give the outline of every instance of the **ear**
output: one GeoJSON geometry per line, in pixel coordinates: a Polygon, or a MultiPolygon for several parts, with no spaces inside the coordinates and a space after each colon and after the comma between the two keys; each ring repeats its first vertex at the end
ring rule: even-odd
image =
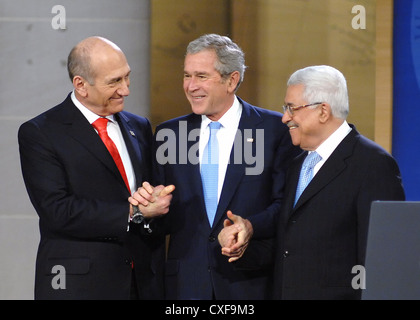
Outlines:
{"type": "Polygon", "coordinates": [[[83,77],[79,76],[75,76],[73,79],[73,85],[78,94],[85,98],[85,96],[86,98],[88,93],[87,91],[87,87],[88,83],[87,82],[83,77]]]}
{"type": "Polygon", "coordinates": [[[234,92],[239,82],[240,78],[240,73],[237,71],[235,71],[231,73],[227,81],[228,81],[228,92],[230,93],[234,92]]]}
{"type": "Polygon", "coordinates": [[[332,113],[331,106],[327,103],[322,103],[322,104],[319,109],[320,114],[319,115],[319,119],[321,123],[325,123],[330,119],[332,118],[332,113]]]}

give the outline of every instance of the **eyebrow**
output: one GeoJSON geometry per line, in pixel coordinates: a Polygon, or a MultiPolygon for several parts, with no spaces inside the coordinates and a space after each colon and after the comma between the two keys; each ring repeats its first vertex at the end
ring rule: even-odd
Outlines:
{"type": "Polygon", "coordinates": [[[210,74],[209,72],[205,71],[196,71],[192,72],[192,73],[185,70],[184,69],[184,74],[200,75],[203,75],[210,74]]]}
{"type": "Polygon", "coordinates": [[[131,70],[124,76],[119,76],[112,78],[107,81],[107,83],[112,83],[117,82],[121,79],[125,77],[130,75],[131,71],[131,70]]]}

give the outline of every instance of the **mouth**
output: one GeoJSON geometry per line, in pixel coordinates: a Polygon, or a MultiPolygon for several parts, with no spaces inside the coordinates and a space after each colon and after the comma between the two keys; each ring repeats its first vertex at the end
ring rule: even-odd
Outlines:
{"type": "Polygon", "coordinates": [[[206,97],[205,95],[201,95],[193,96],[190,95],[190,96],[192,100],[196,100],[197,101],[205,98],[206,97]]]}
{"type": "Polygon", "coordinates": [[[124,97],[113,97],[111,98],[110,99],[110,100],[118,102],[123,102],[124,101],[124,97]]]}
{"type": "Polygon", "coordinates": [[[293,123],[288,123],[289,130],[291,130],[295,129],[299,127],[297,124],[293,123]]]}

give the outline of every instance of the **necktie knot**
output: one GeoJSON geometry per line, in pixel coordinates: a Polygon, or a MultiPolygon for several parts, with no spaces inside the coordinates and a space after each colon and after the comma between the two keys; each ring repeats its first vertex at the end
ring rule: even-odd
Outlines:
{"type": "Polygon", "coordinates": [[[314,168],[317,163],[322,159],[320,155],[316,152],[314,152],[316,151],[312,152],[306,157],[304,161],[303,166],[309,168],[307,169],[311,169],[314,168]]]}
{"type": "Polygon", "coordinates": [[[209,127],[211,131],[214,130],[219,130],[221,127],[221,123],[219,122],[210,122],[209,125],[209,127]]]}
{"type": "Polygon", "coordinates": [[[303,163],[302,168],[300,174],[297,190],[296,192],[295,203],[296,204],[299,198],[309,183],[312,179],[313,175],[313,169],[315,166],[322,158],[318,153],[314,151],[308,154],[303,163]]]}
{"type": "Polygon", "coordinates": [[[99,132],[103,132],[105,130],[106,132],[108,121],[110,121],[106,118],[101,117],[92,123],[92,126],[99,132]]]}

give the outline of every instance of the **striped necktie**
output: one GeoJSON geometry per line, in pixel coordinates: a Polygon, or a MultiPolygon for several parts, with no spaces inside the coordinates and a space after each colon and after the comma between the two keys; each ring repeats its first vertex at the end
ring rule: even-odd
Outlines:
{"type": "Polygon", "coordinates": [[[217,133],[221,126],[220,122],[212,122],[209,124],[210,134],[209,139],[204,151],[201,164],[201,173],[206,209],[210,225],[212,226],[215,216],[217,208],[218,202],[218,173],[219,151],[218,146],[217,133]]]}
{"type": "Polygon", "coordinates": [[[313,169],[318,162],[322,159],[320,155],[316,152],[315,151],[310,153],[309,153],[304,160],[300,174],[298,185],[296,193],[295,202],[295,206],[299,198],[313,177],[313,169]]]}

